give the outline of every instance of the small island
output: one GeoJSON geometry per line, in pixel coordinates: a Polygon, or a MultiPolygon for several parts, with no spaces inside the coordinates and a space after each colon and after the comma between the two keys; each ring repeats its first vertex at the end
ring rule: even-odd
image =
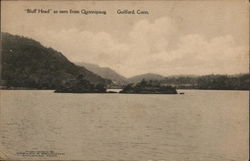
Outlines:
{"type": "Polygon", "coordinates": [[[129,84],[122,89],[124,90],[120,91],[120,93],[137,94],[177,94],[176,88],[175,88],[171,86],[163,86],[157,81],[151,81],[153,80],[147,81],[143,79],[142,81],[136,84],[129,84]]]}
{"type": "Polygon", "coordinates": [[[88,80],[84,79],[83,75],[79,75],[76,79],[70,80],[63,84],[58,87],[55,91],[57,93],[107,93],[106,90],[105,85],[103,84],[91,84],[88,80]]]}

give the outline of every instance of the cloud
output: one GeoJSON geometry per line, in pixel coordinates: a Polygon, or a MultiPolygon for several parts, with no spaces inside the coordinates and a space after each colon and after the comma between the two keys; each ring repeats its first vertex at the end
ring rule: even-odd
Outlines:
{"type": "Polygon", "coordinates": [[[181,37],[178,44],[178,48],[169,52],[169,55],[175,55],[171,58],[173,58],[169,64],[171,67],[171,64],[176,64],[176,66],[172,65],[172,69],[173,68],[179,69],[178,73],[184,72],[194,74],[201,74],[206,73],[204,74],[215,73],[226,73],[231,74],[239,72],[246,72],[248,68],[248,51],[247,47],[239,46],[235,41],[233,37],[229,35],[221,36],[209,39],[206,38],[200,35],[186,35],[181,37]]]}
{"type": "Polygon", "coordinates": [[[165,18],[160,18],[151,23],[150,22],[146,20],[142,20],[136,23],[133,28],[131,32],[129,33],[131,52],[137,54],[137,55],[142,54],[143,56],[147,55],[151,55],[155,53],[160,52],[168,47],[169,43],[169,41],[177,35],[176,24],[171,19],[164,17],[165,18]]]}
{"type": "Polygon", "coordinates": [[[115,64],[125,60],[126,58],[126,54],[128,51],[128,47],[126,44],[120,43],[114,40],[110,34],[105,32],[99,32],[95,33],[87,31],[80,31],[76,29],[71,29],[69,30],[64,30],[57,32],[52,31],[48,31],[46,35],[46,39],[42,38],[43,42],[42,43],[47,46],[50,46],[62,52],[69,59],[74,62],[79,62],[83,61],[86,62],[90,62],[105,66],[111,66],[114,68],[117,66],[112,66],[112,64],[115,64]]]}
{"type": "Polygon", "coordinates": [[[131,51],[134,62],[127,65],[131,66],[139,72],[143,73],[150,72],[166,75],[181,74],[208,74],[215,73],[232,74],[242,72],[248,72],[248,48],[245,46],[239,46],[232,35],[226,35],[210,38],[210,39],[203,35],[197,34],[180,35],[178,31],[178,27],[174,21],[168,18],[161,18],[151,23],[145,19],[135,24],[133,29],[129,34],[132,44],[129,44],[131,51]]]}
{"type": "Polygon", "coordinates": [[[163,17],[152,21],[146,20],[146,19],[136,22],[128,33],[120,33],[127,35],[127,39],[123,41],[119,41],[113,34],[102,31],[100,32],[82,31],[76,28],[58,31],[45,31],[32,36],[34,38],[42,42],[44,45],[52,47],[60,51],[73,62],[80,62],[82,61],[110,67],[122,74],[128,76],[150,72],[166,75],[179,74],[199,74],[222,73],[226,73],[230,74],[248,71],[248,48],[244,46],[239,46],[232,35],[224,35],[216,37],[208,38],[204,35],[193,33],[184,35],[180,33],[179,27],[175,21],[167,17],[163,17]]]}

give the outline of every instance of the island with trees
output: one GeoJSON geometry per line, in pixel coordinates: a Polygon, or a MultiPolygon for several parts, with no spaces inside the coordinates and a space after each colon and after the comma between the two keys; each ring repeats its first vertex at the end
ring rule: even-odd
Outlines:
{"type": "Polygon", "coordinates": [[[79,75],[76,79],[73,79],[66,82],[59,86],[55,91],[57,93],[106,93],[106,89],[104,84],[98,83],[100,84],[93,84],[88,81],[89,80],[84,79],[84,77],[83,75],[79,75]]]}
{"type": "Polygon", "coordinates": [[[151,80],[147,81],[143,79],[143,80],[138,83],[134,84],[129,84],[123,88],[120,92],[120,93],[137,94],[177,94],[176,88],[175,88],[171,86],[165,86],[161,85],[158,81],[153,81],[151,80]]]}

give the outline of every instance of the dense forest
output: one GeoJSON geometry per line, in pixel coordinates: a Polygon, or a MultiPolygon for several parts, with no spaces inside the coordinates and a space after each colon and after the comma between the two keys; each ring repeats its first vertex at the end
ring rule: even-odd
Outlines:
{"type": "Polygon", "coordinates": [[[68,81],[56,88],[55,92],[62,93],[105,93],[107,92],[105,87],[104,84],[93,84],[87,80],[86,79],[85,80],[83,75],[79,75],[76,79],[70,80],[68,81]]]}
{"type": "Polygon", "coordinates": [[[38,42],[34,40],[27,38],[6,33],[1,33],[2,39],[2,49],[1,56],[2,60],[1,73],[1,82],[4,82],[4,85],[8,87],[19,87],[41,89],[55,89],[65,83],[71,80],[75,80],[80,75],[93,84],[100,84],[104,85],[112,83],[111,81],[103,78],[87,70],[86,68],[78,66],[69,61],[63,54],[51,48],[44,47],[38,42]]]}
{"type": "Polygon", "coordinates": [[[212,89],[231,90],[250,90],[250,74],[227,75],[217,75],[211,74],[213,75],[195,76],[180,76],[166,77],[159,82],[162,84],[172,85],[177,88],[182,89],[212,89]]]}
{"type": "Polygon", "coordinates": [[[124,87],[122,91],[120,91],[120,93],[124,93],[141,94],[177,94],[176,88],[171,86],[165,86],[161,85],[158,81],[149,80],[149,81],[143,79],[143,80],[137,83],[131,83],[124,87]]]}

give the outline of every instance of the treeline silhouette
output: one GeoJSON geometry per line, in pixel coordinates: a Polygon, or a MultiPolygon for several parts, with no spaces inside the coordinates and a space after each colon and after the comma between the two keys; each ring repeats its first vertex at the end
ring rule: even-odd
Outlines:
{"type": "Polygon", "coordinates": [[[167,77],[160,81],[161,84],[166,84],[175,86],[176,88],[183,89],[206,89],[225,90],[250,90],[250,75],[248,72],[248,74],[228,75],[213,75],[215,74],[200,76],[183,76],[167,77]]]}
{"type": "Polygon", "coordinates": [[[92,84],[92,83],[85,79],[83,75],[79,75],[76,79],[70,80],[68,81],[56,88],[55,92],[64,93],[106,93],[106,89],[105,85],[100,83],[96,84],[92,84]]]}
{"type": "Polygon", "coordinates": [[[142,94],[177,94],[176,88],[171,86],[167,86],[161,85],[159,81],[154,80],[150,80],[148,81],[144,79],[143,80],[137,83],[133,84],[134,83],[129,84],[123,88],[123,90],[119,92],[121,93],[125,93],[142,94]]]}

